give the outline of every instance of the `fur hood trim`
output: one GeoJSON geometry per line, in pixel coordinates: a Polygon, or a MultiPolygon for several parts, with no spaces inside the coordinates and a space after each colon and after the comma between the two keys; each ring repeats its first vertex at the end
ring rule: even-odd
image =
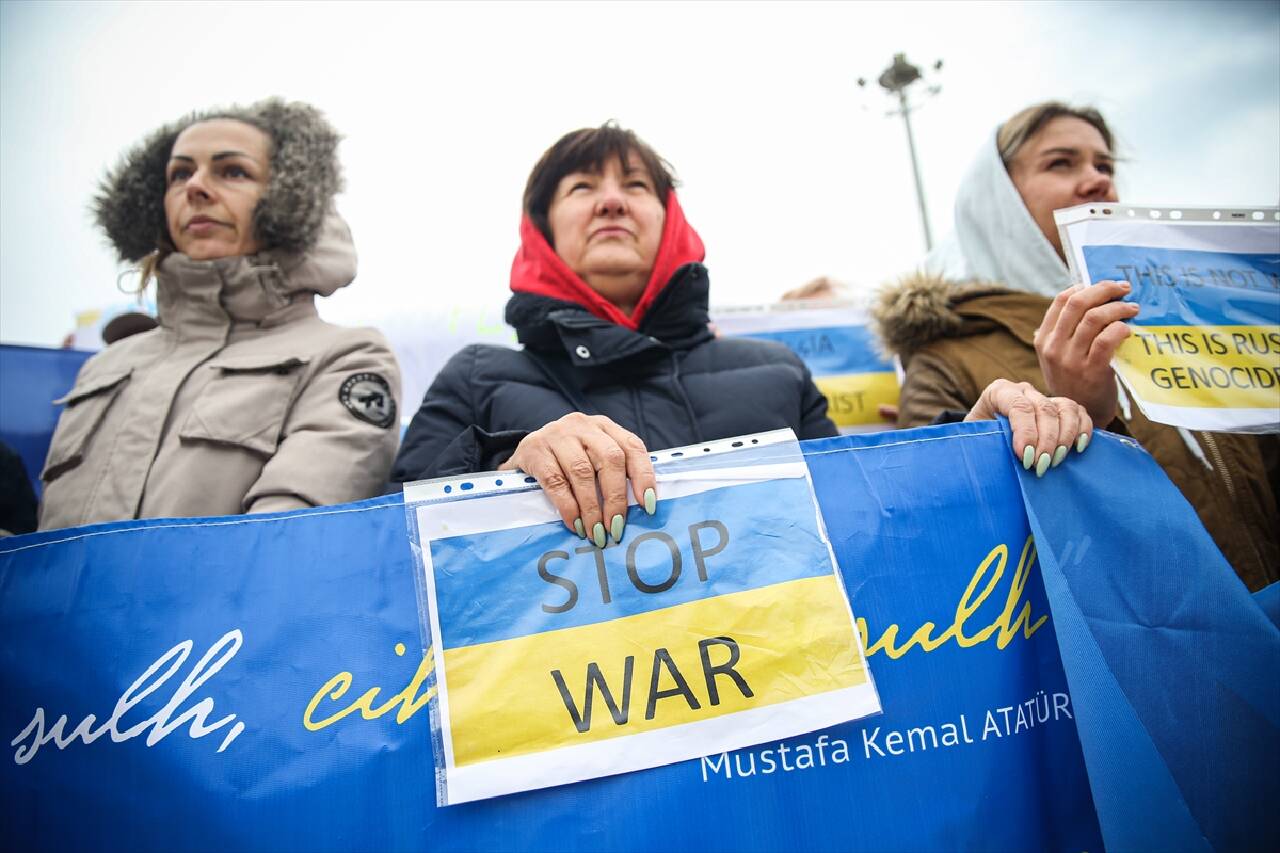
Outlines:
{"type": "Polygon", "coordinates": [[[878,290],[870,310],[873,327],[885,356],[898,356],[904,363],[915,352],[936,340],[959,335],[968,319],[957,310],[957,304],[979,296],[1016,293],[1008,288],[984,281],[952,281],[941,275],[917,270],[878,290]]]}
{"type": "Polygon", "coordinates": [[[318,109],[307,104],[272,98],[245,107],[239,106],[195,112],[155,130],[127,152],[102,180],[90,206],[95,219],[123,261],[136,262],[156,251],[166,253],[175,250],[168,234],[164,209],[165,167],[177,136],[190,125],[213,119],[235,119],[266,132],[272,143],[269,184],[255,211],[255,235],[264,247],[302,255],[315,247],[335,195],[342,189],[342,177],[336,149],[341,138],[318,109]]]}

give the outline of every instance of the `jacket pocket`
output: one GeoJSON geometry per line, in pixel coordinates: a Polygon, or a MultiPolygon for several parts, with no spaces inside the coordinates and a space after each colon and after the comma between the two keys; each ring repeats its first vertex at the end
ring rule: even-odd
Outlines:
{"type": "Polygon", "coordinates": [[[275,453],[285,419],[308,358],[275,354],[215,358],[201,368],[214,373],[196,399],[179,432],[182,441],[204,441],[241,447],[268,458],[275,453]]]}
{"type": "Polygon", "coordinates": [[[107,412],[132,373],[132,367],[121,370],[93,371],[79,377],[76,384],[68,394],[52,403],[66,406],[59,419],[41,477],[47,484],[82,462],[90,437],[96,433],[107,412]]]}

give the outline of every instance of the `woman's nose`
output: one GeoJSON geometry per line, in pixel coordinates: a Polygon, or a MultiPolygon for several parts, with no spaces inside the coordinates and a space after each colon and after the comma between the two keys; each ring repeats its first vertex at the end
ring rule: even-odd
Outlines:
{"type": "Polygon", "coordinates": [[[625,194],[621,191],[621,187],[606,185],[602,187],[596,203],[596,209],[597,215],[620,215],[626,212],[627,208],[625,194]]]}
{"type": "Polygon", "coordinates": [[[1110,195],[1112,188],[1112,176],[1093,167],[1087,167],[1088,174],[1084,177],[1079,188],[1080,195],[1087,200],[1103,200],[1110,195]]]}
{"type": "Polygon", "coordinates": [[[209,193],[207,183],[207,173],[202,169],[197,169],[186,181],[185,188],[189,199],[198,198],[209,198],[209,193]]]}

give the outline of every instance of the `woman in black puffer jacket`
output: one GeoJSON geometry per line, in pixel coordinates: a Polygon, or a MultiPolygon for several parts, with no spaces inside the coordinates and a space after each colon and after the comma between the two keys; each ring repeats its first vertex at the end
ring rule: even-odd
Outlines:
{"type": "MultiPolygon", "coordinates": [[[[567,526],[599,546],[622,539],[629,479],[635,498],[653,513],[657,486],[647,448],[671,447],[787,427],[803,440],[838,434],[803,361],[780,343],[716,337],[708,326],[708,281],[702,241],[682,216],[669,166],[632,132],[610,125],[570,132],[547,151],[532,171],[525,190],[520,248],[513,263],[506,319],[517,331],[523,351],[473,344],[455,355],[435,379],[405,436],[391,475],[394,482],[517,467],[538,479],[567,526]]],[[[989,418],[1023,396],[1010,383],[995,383],[969,416],[989,418]]],[[[1090,426],[1066,415],[1061,420],[1064,442],[1090,426]]],[[[1040,429],[1049,452],[1059,443],[1059,423],[1040,429]]],[[[1032,444],[1037,442],[1034,413],[1029,426],[1032,444]]]]}

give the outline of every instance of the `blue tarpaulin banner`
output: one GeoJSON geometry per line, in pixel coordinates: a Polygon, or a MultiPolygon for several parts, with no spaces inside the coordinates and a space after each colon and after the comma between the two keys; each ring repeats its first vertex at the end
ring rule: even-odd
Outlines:
{"type": "Polygon", "coordinates": [[[403,505],[397,497],[276,516],[115,523],[0,540],[1,730],[8,746],[0,774],[7,842],[18,849],[99,849],[744,850],[1098,849],[1262,847],[1276,836],[1279,631],[1226,567],[1185,503],[1146,454],[1124,439],[1100,433],[1087,452],[1038,481],[1016,466],[1002,424],[977,422],[801,444],[884,708],[884,714],[781,741],[647,770],[443,808],[436,807],[428,712],[435,682],[422,637],[403,505]]]}

